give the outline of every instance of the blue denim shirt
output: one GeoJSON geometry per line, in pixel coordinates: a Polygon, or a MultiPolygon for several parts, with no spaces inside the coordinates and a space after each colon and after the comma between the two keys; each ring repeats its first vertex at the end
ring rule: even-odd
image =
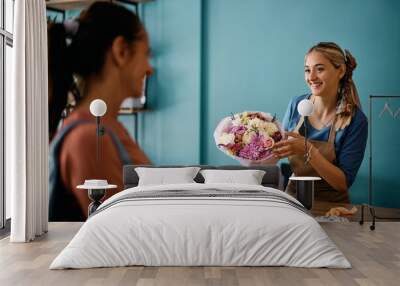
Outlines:
{"type": "MultiPolygon", "coordinates": [[[[335,141],[336,161],[333,163],[344,172],[347,180],[347,186],[350,187],[354,181],[363,159],[365,151],[368,134],[368,121],[363,111],[357,108],[350,124],[343,129],[337,130],[335,141]]],[[[310,96],[310,94],[306,94],[292,98],[289,104],[282,123],[283,127],[286,131],[293,131],[295,128],[301,116],[297,110],[297,106],[300,101],[310,96]]],[[[308,138],[313,140],[328,141],[330,126],[323,128],[319,130],[314,128],[311,124],[307,124],[308,138]]],[[[304,123],[300,128],[299,133],[304,136],[304,123]]]]}

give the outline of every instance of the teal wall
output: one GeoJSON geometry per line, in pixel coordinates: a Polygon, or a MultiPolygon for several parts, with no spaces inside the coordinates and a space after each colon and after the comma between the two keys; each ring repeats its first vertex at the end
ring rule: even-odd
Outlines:
{"type": "MultiPolygon", "coordinates": [[[[328,1],[314,0],[294,1],[255,0],[243,1],[221,0],[157,0],[142,5],[142,17],[150,35],[155,73],[149,84],[149,106],[153,111],[140,117],[140,134],[138,141],[155,164],[189,164],[194,163],[217,164],[237,164],[215,148],[212,136],[213,131],[219,120],[232,112],[247,110],[259,110],[275,113],[282,118],[290,98],[308,91],[303,79],[303,66],[304,54],[310,46],[320,41],[334,41],[352,52],[359,63],[354,75],[364,109],[368,114],[368,94],[400,94],[400,81],[398,68],[400,64],[400,1],[390,0],[346,0],[328,1]]],[[[375,203],[386,206],[400,207],[400,185],[395,180],[398,175],[400,117],[387,123],[375,115],[374,126],[381,132],[379,141],[374,142],[374,173],[375,203]]],[[[367,148],[366,156],[351,192],[353,202],[358,203],[367,200],[368,176],[367,148]]],[[[378,102],[376,106],[378,114],[384,102],[378,102]]],[[[400,102],[392,101],[394,108],[400,107],[400,102]]]]}
{"type": "Polygon", "coordinates": [[[141,12],[141,16],[148,30],[152,47],[154,74],[150,80],[148,88],[148,105],[154,111],[141,115],[140,130],[138,141],[154,163],[159,164],[185,164],[198,163],[200,159],[200,131],[202,120],[200,111],[201,101],[201,56],[201,1],[173,1],[158,1],[146,3],[141,12]]]}

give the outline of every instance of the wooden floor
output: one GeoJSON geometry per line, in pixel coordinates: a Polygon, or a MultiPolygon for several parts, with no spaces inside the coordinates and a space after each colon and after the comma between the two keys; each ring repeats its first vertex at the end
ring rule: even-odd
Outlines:
{"type": "Polygon", "coordinates": [[[130,285],[144,286],[163,285],[171,286],[188,285],[225,285],[229,286],[240,285],[252,286],[271,285],[378,285],[386,286],[400,285],[400,222],[378,222],[376,231],[369,231],[369,222],[362,226],[355,222],[349,223],[328,223],[322,224],[326,231],[344,253],[352,264],[353,268],[348,270],[334,269],[312,269],[281,267],[132,267],[79,270],[48,270],[49,264],[68,242],[80,227],[81,223],[50,223],[49,233],[31,243],[23,244],[10,244],[8,237],[0,241],[0,286],[35,285],[130,285]]]}

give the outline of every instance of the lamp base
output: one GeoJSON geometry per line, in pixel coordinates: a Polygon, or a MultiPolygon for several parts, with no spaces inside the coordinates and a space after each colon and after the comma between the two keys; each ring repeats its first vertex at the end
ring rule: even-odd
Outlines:
{"type": "Polygon", "coordinates": [[[88,195],[89,197],[92,201],[88,207],[88,214],[89,216],[97,210],[101,203],[101,200],[104,198],[106,191],[105,189],[89,189],[88,191],[88,195]]]}

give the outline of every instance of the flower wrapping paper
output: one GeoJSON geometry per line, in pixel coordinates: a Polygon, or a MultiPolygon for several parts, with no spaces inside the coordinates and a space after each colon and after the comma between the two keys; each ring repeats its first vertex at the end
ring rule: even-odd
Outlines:
{"type": "Polygon", "coordinates": [[[222,119],[217,126],[213,135],[217,148],[233,159],[237,160],[240,164],[245,166],[256,165],[271,165],[276,164],[280,159],[273,157],[272,149],[275,143],[280,141],[286,136],[280,123],[271,114],[258,111],[244,111],[222,119]]]}

